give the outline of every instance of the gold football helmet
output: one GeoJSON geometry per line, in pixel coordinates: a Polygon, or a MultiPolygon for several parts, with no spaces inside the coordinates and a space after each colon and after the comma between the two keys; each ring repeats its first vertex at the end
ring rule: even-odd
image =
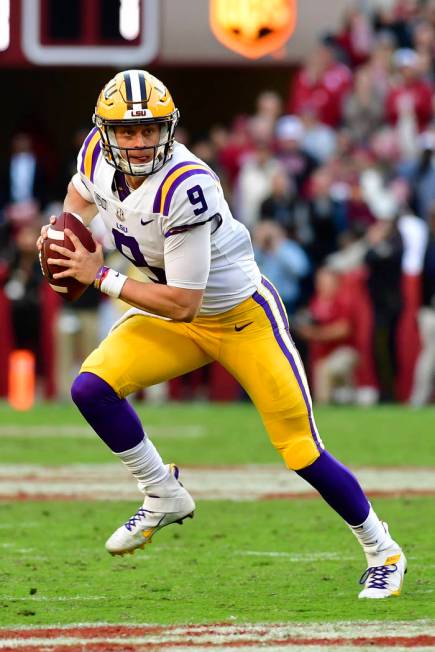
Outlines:
{"type": "Polygon", "coordinates": [[[134,176],[146,176],[157,172],[172,156],[175,129],[179,118],[179,113],[168,90],[156,77],[143,70],[128,70],[119,73],[107,83],[99,95],[93,117],[93,121],[100,131],[103,155],[108,163],[123,173],[134,176]],[[120,148],[117,142],[114,127],[121,125],[135,125],[154,122],[160,126],[160,139],[158,144],[152,147],[145,148],[154,150],[152,160],[142,164],[135,164],[130,161],[130,152],[145,149],[136,147],[124,147],[120,148]]]}

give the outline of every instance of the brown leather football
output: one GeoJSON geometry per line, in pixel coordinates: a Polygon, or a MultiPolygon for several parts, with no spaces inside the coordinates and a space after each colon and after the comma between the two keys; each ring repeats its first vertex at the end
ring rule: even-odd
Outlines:
{"type": "Polygon", "coordinates": [[[69,302],[73,302],[81,296],[88,286],[71,277],[59,279],[54,279],[53,274],[64,271],[63,267],[47,263],[47,258],[66,258],[60,253],[50,249],[50,245],[53,243],[73,251],[74,247],[70,239],[64,233],[65,228],[70,229],[79,239],[87,250],[94,253],[96,247],[90,231],[73,213],[63,212],[60,216],[56,218],[56,222],[48,228],[48,236],[44,241],[40,257],[41,265],[43,273],[52,289],[69,302]]]}

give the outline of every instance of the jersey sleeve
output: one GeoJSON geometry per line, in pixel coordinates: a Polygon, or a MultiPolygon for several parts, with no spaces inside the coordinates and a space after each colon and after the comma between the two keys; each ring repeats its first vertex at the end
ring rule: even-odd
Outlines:
{"type": "Polygon", "coordinates": [[[163,216],[162,224],[163,234],[166,239],[208,223],[210,223],[212,232],[218,228],[223,221],[218,210],[222,199],[222,192],[218,178],[210,168],[200,162],[194,163],[177,164],[174,169],[170,171],[161,184],[155,197],[153,210],[163,216]]]}
{"type": "Polygon", "coordinates": [[[211,257],[210,222],[195,228],[175,234],[165,240],[164,255],[167,284],[171,286],[187,289],[206,289],[210,269],[211,257]]]}
{"type": "Polygon", "coordinates": [[[92,191],[92,187],[97,163],[101,155],[101,144],[100,135],[98,130],[95,126],[90,132],[84,141],[77,158],[77,172],[72,179],[73,184],[76,189],[86,201],[93,202],[94,200],[92,191]]]}
{"type": "Polygon", "coordinates": [[[165,268],[168,285],[188,289],[205,289],[210,271],[211,251],[211,235],[220,225],[222,221],[219,210],[222,193],[217,176],[204,164],[194,162],[177,165],[168,175],[162,183],[156,197],[155,208],[163,215],[162,226],[164,241],[164,250],[165,268]]]}
{"type": "Polygon", "coordinates": [[[94,201],[92,192],[79,173],[77,173],[72,177],[71,181],[74,187],[77,191],[84,199],[90,203],[94,201]]]}

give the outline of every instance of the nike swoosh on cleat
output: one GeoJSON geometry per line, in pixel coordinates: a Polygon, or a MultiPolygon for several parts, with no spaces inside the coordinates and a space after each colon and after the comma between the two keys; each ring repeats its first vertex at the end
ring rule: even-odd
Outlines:
{"type": "Polygon", "coordinates": [[[145,221],[143,221],[142,217],[141,220],[141,224],[144,226],[154,221],[153,220],[153,219],[145,221]]]}
{"type": "Polygon", "coordinates": [[[240,326],[235,325],[234,328],[236,332],[240,332],[241,331],[253,323],[252,321],[250,322],[249,322],[240,326]]]}

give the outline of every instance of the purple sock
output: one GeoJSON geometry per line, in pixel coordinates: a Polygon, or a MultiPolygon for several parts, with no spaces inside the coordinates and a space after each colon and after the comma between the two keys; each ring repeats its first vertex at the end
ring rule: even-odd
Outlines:
{"type": "Polygon", "coordinates": [[[359,525],[365,521],[369,513],[370,505],[362,489],[354,475],[342,464],[326,451],[323,451],[313,464],[296,472],[316,489],[327,503],[350,525],[359,525]]]}
{"type": "Polygon", "coordinates": [[[83,372],[74,380],[71,390],[72,398],[84,417],[104,442],[110,447],[112,451],[118,453],[133,448],[143,440],[145,435],[139,418],[127,400],[119,397],[109,384],[95,374],[88,372],[83,372]]]}

